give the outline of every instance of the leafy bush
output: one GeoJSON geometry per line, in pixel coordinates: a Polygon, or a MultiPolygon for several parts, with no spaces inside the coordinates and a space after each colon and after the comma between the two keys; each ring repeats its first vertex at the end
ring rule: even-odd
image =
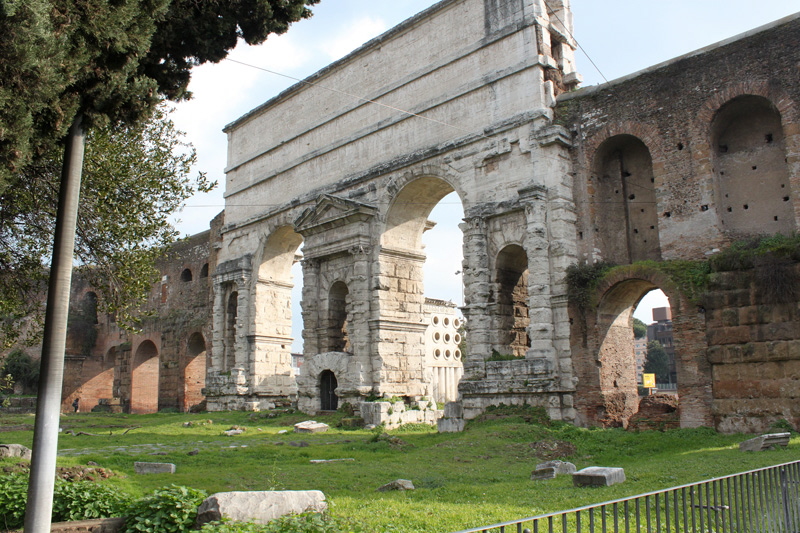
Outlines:
{"type": "MultiPolygon", "coordinates": [[[[70,482],[59,479],[55,481],[52,521],[63,521],[124,516],[129,501],[127,495],[107,485],[86,481],[70,482]]],[[[27,472],[0,476],[0,529],[22,528],[27,500],[28,476],[27,472]]]]}
{"type": "Polygon", "coordinates": [[[212,532],[217,533],[357,533],[362,530],[351,525],[346,525],[335,519],[315,513],[307,513],[305,514],[282,517],[271,521],[267,524],[260,525],[249,522],[214,522],[203,525],[200,531],[208,533],[212,532]]]}
{"type": "Polygon", "coordinates": [[[0,477],[0,528],[8,530],[23,527],[25,510],[27,498],[27,489],[28,481],[27,474],[13,474],[0,477]]]}
{"type": "Polygon", "coordinates": [[[206,492],[182,486],[173,485],[158,490],[134,502],[126,511],[127,518],[124,532],[173,533],[181,533],[190,531],[194,525],[197,513],[197,508],[207,496],[206,492]]]}
{"type": "Polygon", "coordinates": [[[38,386],[40,362],[20,350],[14,350],[4,359],[0,372],[0,376],[11,376],[15,382],[21,384],[28,390],[35,390],[38,386]]]}
{"type": "Polygon", "coordinates": [[[82,481],[72,482],[57,480],[54,491],[53,516],[53,521],[65,521],[124,516],[127,509],[130,504],[130,500],[128,496],[117,489],[107,485],[99,484],[89,481],[82,481]]]}

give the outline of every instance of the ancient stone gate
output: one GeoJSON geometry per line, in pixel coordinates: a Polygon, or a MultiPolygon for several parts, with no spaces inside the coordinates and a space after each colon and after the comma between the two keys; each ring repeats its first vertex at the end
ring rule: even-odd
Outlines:
{"type": "MultiPolygon", "coordinates": [[[[642,266],[641,261],[700,260],[746,235],[794,232],[800,218],[800,129],[798,125],[797,16],[601,87],[573,91],[581,80],[574,68],[571,15],[568,0],[443,0],[227,126],[229,144],[224,221],[216,234],[213,282],[213,343],[206,388],[209,409],[266,408],[296,400],[303,411],[324,409],[332,382],[339,403],[389,395],[414,400],[430,395],[435,384],[426,362],[422,233],[430,226],[429,213],[442,198],[455,191],[463,204],[464,306],[468,346],[458,391],[467,419],[496,403],[544,406],[552,418],[587,423],[625,423],[639,403],[631,370],[631,311],[646,292],[659,287],[669,295],[675,321],[682,424],[737,428],[734,419],[753,430],[780,416],[799,420],[792,403],[800,376],[792,365],[793,386],[780,393],[784,408],[758,414],[750,404],[719,402],[716,372],[722,371],[724,341],[714,336],[728,301],[704,310],[667,276],[642,266]],[[600,288],[589,314],[582,314],[568,301],[565,275],[568,265],[599,261],[634,265],[600,288]],[[296,380],[291,367],[291,265],[301,259],[304,281],[302,308],[305,365],[296,380]]],[[[800,337],[800,325],[781,338],[760,333],[731,342],[789,342],[800,337]]],[[[785,348],[785,361],[798,360],[797,350],[785,348]]]]}

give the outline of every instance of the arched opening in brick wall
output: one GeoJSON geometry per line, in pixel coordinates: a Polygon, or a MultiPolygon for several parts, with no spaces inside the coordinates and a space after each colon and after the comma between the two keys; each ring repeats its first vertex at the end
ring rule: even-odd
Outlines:
{"type": "Polygon", "coordinates": [[[631,135],[624,134],[611,137],[600,145],[593,158],[590,192],[590,208],[595,240],[603,260],[623,264],[644,260],[660,260],[661,254],[658,227],[658,216],[652,160],[649,149],[641,140],[631,135]]]}
{"type": "Polygon", "coordinates": [[[205,398],[202,393],[202,390],[205,385],[207,361],[206,343],[202,333],[196,332],[189,337],[187,344],[187,352],[183,375],[183,401],[182,410],[188,412],[200,406],[205,398]]]}
{"type": "Polygon", "coordinates": [[[346,352],[350,352],[351,348],[348,330],[348,317],[349,291],[347,285],[341,281],[337,281],[330,287],[328,302],[328,319],[327,323],[328,335],[328,349],[325,351],[346,352]]]}
{"type": "Polygon", "coordinates": [[[236,366],[236,349],[237,325],[239,301],[239,292],[234,290],[227,296],[224,319],[224,328],[223,347],[224,351],[223,358],[223,371],[229,371],[236,366]]]}
{"type": "Polygon", "coordinates": [[[783,233],[790,234],[796,230],[796,224],[789,183],[790,174],[786,159],[786,145],[780,112],[768,99],[753,95],[744,95],[733,99],[721,107],[714,117],[711,127],[711,136],[714,173],[718,191],[718,209],[723,231],[732,238],[752,235],[752,227],[758,227],[763,234],[783,233]]]}
{"type": "MultiPolygon", "coordinates": [[[[593,414],[596,422],[606,426],[616,426],[627,427],[629,422],[639,410],[640,399],[638,389],[636,350],[633,326],[633,312],[648,292],[660,289],[651,280],[636,278],[623,280],[613,285],[602,295],[597,311],[598,348],[596,361],[600,398],[593,414]]],[[[671,316],[671,312],[667,311],[663,314],[671,316]]],[[[680,368],[676,368],[676,375],[680,373],[680,368]]]]}
{"type": "Polygon", "coordinates": [[[505,247],[499,252],[495,262],[495,273],[494,280],[495,284],[496,304],[495,314],[497,339],[494,349],[499,354],[523,358],[531,344],[528,329],[530,322],[528,310],[528,259],[525,251],[520,245],[510,245],[505,247]]]}
{"type": "Polygon", "coordinates": [[[137,347],[133,360],[131,380],[130,412],[134,414],[154,413],[158,411],[159,389],[159,356],[157,348],[151,340],[145,340],[137,347]]]}
{"type": "Polygon", "coordinates": [[[187,268],[181,272],[180,278],[182,282],[191,282],[193,279],[193,275],[191,269],[187,268]]]}
{"type": "MultiPolygon", "coordinates": [[[[407,332],[393,333],[393,346],[382,349],[383,353],[397,352],[383,357],[385,365],[397,370],[399,375],[391,380],[413,382],[422,385],[421,391],[435,389],[440,365],[427,353],[431,351],[426,342],[425,329],[417,327],[432,319],[426,313],[426,297],[449,302],[463,303],[462,263],[463,251],[463,234],[458,224],[464,217],[461,199],[450,183],[435,177],[422,177],[408,183],[398,192],[387,214],[385,229],[381,238],[380,270],[382,279],[386,280],[387,291],[381,291],[380,299],[381,317],[409,325],[407,332]],[[407,366],[419,368],[421,373],[404,380],[400,375],[407,366]],[[421,358],[421,364],[417,365],[413,357],[421,358]]],[[[457,371],[452,371],[451,390],[457,390],[457,380],[462,375],[460,358],[453,366],[458,366],[457,371]]]]}

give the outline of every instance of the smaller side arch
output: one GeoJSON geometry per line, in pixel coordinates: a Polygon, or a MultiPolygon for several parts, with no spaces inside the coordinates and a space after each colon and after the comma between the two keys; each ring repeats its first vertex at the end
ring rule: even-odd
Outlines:
{"type": "Polygon", "coordinates": [[[207,362],[207,352],[205,339],[201,333],[195,332],[189,338],[187,342],[186,360],[184,364],[183,379],[183,394],[182,411],[187,412],[200,408],[205,399],[202,390],[205,385],[207,362]]]}
{"type": "Polygon", "coordinates": [[[638,398],[633,351],[632,312],[646,293],[659,287],[667,296],[672,310],[681,427],[713,426],[711,383],[711,371],[707,356],[708,347],[705,335],[705,319],[702,309],[692,303],[667,275],[653,268],[632,265],[617,268],[602,280],[595,292],[596,308],[586,314],[584,323],[573,329],[573,336],[583,327],[588,338],[585,346],[573,342],[573,366],[578,380],[575,405],[581,420],[587,425],[626,425],[628,419],[638,410],[638,398]]]}
{"type": "Polygon", "coordinates": [[[144,340],[139,345],[134,354],[131,371],[130,413],[137,414],[154,413],[158,411],[159,389],[159,354],[156,346],[151,340],[144,340]]]}

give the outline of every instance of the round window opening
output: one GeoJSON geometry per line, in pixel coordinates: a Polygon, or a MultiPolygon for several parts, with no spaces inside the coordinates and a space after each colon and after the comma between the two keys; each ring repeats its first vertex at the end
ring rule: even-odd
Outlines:
{"type": "Polygon", "coordinates": [[[461,342],[461,336],[458,334],[457,333],[454,337],[454,340],[457,344],[461,342]]]}
{"type": "Polygon", "coordinates": [[[449,343],[450,342],[450,338],[451,338],[449,334],[445,334],[444,340],[449,343]]]}
{"type": "Polygon", "coordinates": [[[439,341],[440,341],[441,336],[439,332],[435,332],[434,335],[434,340],[438,342],[439,341]]]}
{"type": "Polygon", "coordinates": [[[432,320],[433,324],[436,325],[439,323],[439,318],[436,316],[434,316],[432,320]]]}
{"type": "Polygon", "coordinates": [[[445,353],[445,358],[448,359],[451,357],[451,352],[450,350],[446,350],[445,353]]]}
{"type": "Polygon", "coordinates": [[[460,325],[460,320],[458,319],[454,319],[453,323],[454,327],[458,328],[460,325]]]}
{"type": "Polygon", "coordinates": [[[450,321],[449,322],[449,318],[444,318],[443,322],[445,326],[448,326],[450,321]]]}
{"type": "Polygon", "coordinates": [[[461,354],[460,350],[455,350],[454,355],[455,359],[459,359],[461,358],[461,354]]]}
{"type": "Polygon", "coordinates": [[[441,356],[441,350],[437,349],[434,351],[434,355],[437,359],[438,358],[441,356]]]}

